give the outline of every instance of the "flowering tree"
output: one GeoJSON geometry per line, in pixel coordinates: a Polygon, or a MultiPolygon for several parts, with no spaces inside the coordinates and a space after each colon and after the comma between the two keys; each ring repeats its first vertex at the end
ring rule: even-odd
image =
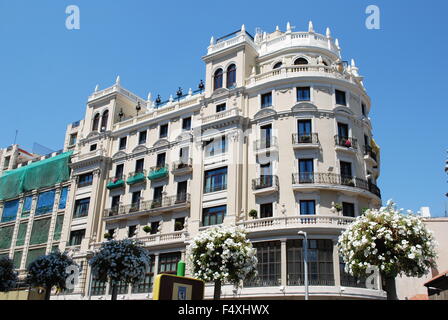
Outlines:
{"type": "Polygon", "coordinates": [[[125,240],[112,240],[105,242],[89,261],[92,268],[93,275],[102,281],[110,281],[112,288],[112,300],[116,300],[118,289],[117,285],[121,282],[127,284],[135,284],[143,279],[150,262],[149,252],[140,245],[142,244],[131,239],[125,240]]]}
{"type": "Polygon", "coordinates": [[[16,284],[18,279],[17,274],[14,270],[14,268],[13,261],[7,257],[3,257],[5,258],[0,258],[0,292],[6,292],[15,287],[16,284]]]}
{"type": "Polygon", "coordinates": [[[250,241],[246,239],[246,234],[244,230],[238,228],[221,226],[211,228],[199,234],[188,248],[189,252],[188,256],[191,270],[195,277],[208,282],[213,281],[215,285],[214,290],[214,300],[220,300],[222,282],[228,282],[238,287],[242,280],[246,280],[255,277],[257,273],[256,268],[257,262],[256,251],[253,247],[250,241]]]}
{"type": "Polygon", "coordinates": [[[421,277],[429,272],[430,268],[435,266],[436,253],[434,240],[431,232],[426,227],[420,217],[415,216],[408,210],[409,215],[404,215],[402,210],[397,210],[393,202],[389,201],[386,207],[376,210],[367,210],[364,215],[359,217],[339,238],[339,244],[340,252],[346,265],[344,270],[354,276],[363,276],[374,267],[379,270],[385,283],[385,288],[389,300],[398,300],[395,284],[395,278],[399,275],[405,275],[411,277],[421,277]]]}
{"type": "Polygon", "coordinates": [[[28,266],[28,273],[26,278],[26,282],[33,287],[45,287],[45,300],[50,300],[51,290],[55,285],[58,290],[66,289],[66,281],[68,276],[70,275],[67,271],[70,266],[77,266],[72,259],[67,254],[57,251],[48,255],[39,257],[28,266]]]}

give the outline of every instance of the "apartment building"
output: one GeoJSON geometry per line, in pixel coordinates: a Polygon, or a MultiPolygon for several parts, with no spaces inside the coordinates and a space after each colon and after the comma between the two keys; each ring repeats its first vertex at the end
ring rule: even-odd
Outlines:
{"type": "MultiPolygon", "coordinates": [[[[381,207],[381,194],[377,184],[380,174],[380,150],[374,140],[369,114],[372,106],[356,63],[343,61],[338,40],[333,38],[329,29],[323,34],[316,33],[311,22],[306,32],[293,32],[289,22],[285,31],[248,33],[244,26],[238,31],[216,40],[212,37],[203,60],[205,64],[205,80],[199,82],[197,90],[179,91],[165,101],[159,96],[140,97],[123,87],[118,76],[114,85],[102,90],[98,88],[89,96],[84,119],[67,127],[64,150],[70,156],[67,209],[61,230],[60,249],[69,251],[82,266],[80,282],[74,290],[53,297],[57,299],[109,299],[110,285],[98,281],[91,276],[85,260],[107,239],[135,238],[143,243],[153,258],[144,281],[134,287],[123,285],[119,288],[119,299],[151,299],[153,277],[159,273],[175,273],[177,262],[184,259],[188,242],[200,232],[214,225],[224,224],[244,227],[258,251],[258,277],[236,292],[231,286],[223,286],[223,298],[304,299],[303,242],[297,231],[306,231],[308,235],[310,294],[312,298],[331,299],[384,299],[385,293],[380,289],[367,289],[365,282],[345,274],[337,250],[337,237],[364,209],[381,207]]],[[[206,296],[212,297],[212,288],[207,287],[206,296]]]]}

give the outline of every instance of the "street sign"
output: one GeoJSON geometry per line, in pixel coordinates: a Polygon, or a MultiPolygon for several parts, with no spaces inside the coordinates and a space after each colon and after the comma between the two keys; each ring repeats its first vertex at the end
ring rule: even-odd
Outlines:
{"type": "Polygon", "coordinates": [[[171,275],[161,274],[156,277],[154,283],[153,296],[153,300],[204,300],[204,293],[205,285],[204,281],[191,278],[171,275]]]}

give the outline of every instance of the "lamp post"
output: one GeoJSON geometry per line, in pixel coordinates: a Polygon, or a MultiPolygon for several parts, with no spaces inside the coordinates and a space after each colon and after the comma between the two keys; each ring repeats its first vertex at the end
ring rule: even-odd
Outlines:
{"type": "Polygon", "coordinates": [[[303,236],[304,238],[303,249],[304,247],[304,276],[305,294],[305,300],[309,300],[309,292],[308,273],[308,242],[307,233],[303,231],[299,231],[298,234],[299,236],[303,236]]]}

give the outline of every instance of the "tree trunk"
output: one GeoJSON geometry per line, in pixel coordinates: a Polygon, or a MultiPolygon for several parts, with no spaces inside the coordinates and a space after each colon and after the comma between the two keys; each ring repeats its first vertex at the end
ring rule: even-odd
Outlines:
{"type": "Polygon", "coordinates": [[[214,300],[220,300],[221,296],[221,287],[222,285],[220,280],[216,280],[214,286],[214,300]]]}
{"type": "Polygon", "coordinates": [[[111,300],[117,300],[118,292],[118,288],[116,284],[112,284],[112,289],[111,300]]]}
{"type": "Polygon", "coordinates": [[[384,285],[385,283],[384,290],[386,291],[387,295],[387,300],[399,300],[396,289],[396,282],[395,277],[390,276],[386,275],[382,275],[382,276],[384,280],[384,285]]]}
{"type": "Polygon", "coordinates": [[[50,300],[51,294],[51,288],[52,288],[51,286],[47,286],[46,288],[45,286],[45,300],[50,300]]]}

